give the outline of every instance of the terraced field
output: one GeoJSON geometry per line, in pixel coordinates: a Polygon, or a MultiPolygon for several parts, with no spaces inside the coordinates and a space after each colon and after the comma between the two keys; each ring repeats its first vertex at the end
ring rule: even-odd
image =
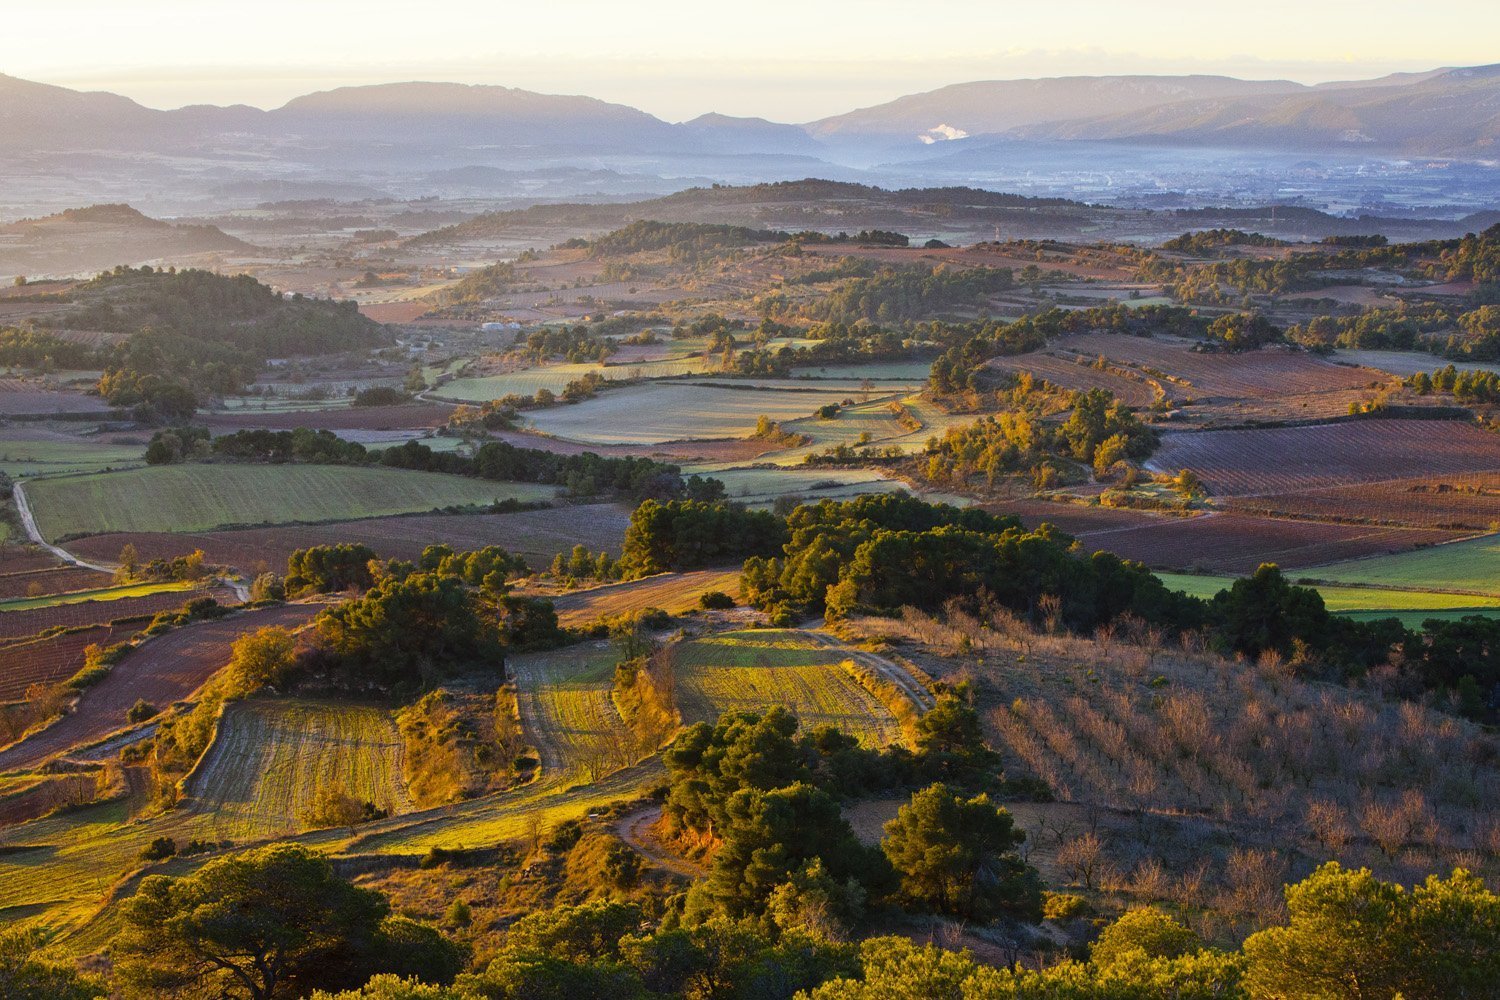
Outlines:
{"type": "Polygon", "coordinates": [[[864,742],[882,746],[900,739],[900,728],[892,713],[840,665],[851,656],[838,645],[827,645],[807,633],[795,630],[750,630],[718,634],[681,644],[675,659],[677,700],[684,722],[713,721],[724,711],[762,711],[775,704],[795,711],[805,728],[831,724],[858,737],[864,742]]]}
{"type": "Polygon", "coordinates": [[[236,602],[234,591],[223,587],[210,587],[199,592],[181,589],[174,589],[135,596],[126,596],[111,600],[87,601],[12,610],[0,613],[0,639],[12,639],[36,635],[46,629],[57,627],[71,628],[130,619],[143,621],[156,613],[178,609],[189,599],[198,596],[209,596],[228,606],[236,602]]]}
{"type": "Polygon", "coordinates": [[[299,465],[178,465],[37,481],[27,484],[26,493],[43,535],[50,540],[76,535],[116,532],[204,531],[227,525],[342,520],[457,506],[486,504],[503,499],[537,500],[553,497],[555,489],[533,484],[512,484],[396,469],[299,465]]]}
{"type": "Polygon", "coordinates": [[[618,753],[630,744],[630,735],[611,698],[614,667],[619,658],[614,646],[604,640],[570,648],[514,658],[507,666],[516,682],[523,729],[540,754],[542,765],[541,783],[549,787],[597,779],[606,770],[613,770],[634,762],[618,753]]]}
{"type": "Polygon", "coordinates": [[[356,798],[396,814],[412,810],[404,785],[404,745],[390,712],[376,707],[280,699],[243,701],[226,707],[213,745],[185,786],[192,808],[207,817],[215,838],[239,841],[291,834],[307,828],[306,815],[320,789],[338,784],[356,798]]]}

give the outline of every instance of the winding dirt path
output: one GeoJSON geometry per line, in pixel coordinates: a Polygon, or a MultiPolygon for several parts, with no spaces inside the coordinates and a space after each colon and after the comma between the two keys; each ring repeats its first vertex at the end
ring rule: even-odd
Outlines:
{"type": "Polygon", "coordinates": [[[708,868],[667,849],[654,834],[653,828],[662,816],[662,806],[656,805],[625,814],[614,822],[613,829],[616,835],[649,862],[672,873],[694,880],[703,878],[708,872],[708,868]]]}

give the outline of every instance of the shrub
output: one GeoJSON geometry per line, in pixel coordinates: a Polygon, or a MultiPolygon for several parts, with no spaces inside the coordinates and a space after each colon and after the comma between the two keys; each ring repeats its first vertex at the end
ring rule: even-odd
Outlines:
{"type": "Polygon", "coordinates": [[[730,595],[724,592],[715,590],[705,592],[699,596],[699,604],[702,609],[709,610],[723,610],[735,607],[735,601],[730,595]]]}

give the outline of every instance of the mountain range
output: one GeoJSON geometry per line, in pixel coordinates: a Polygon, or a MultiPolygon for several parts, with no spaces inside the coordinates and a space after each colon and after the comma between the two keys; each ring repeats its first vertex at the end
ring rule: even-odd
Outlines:
{"type": "Polygon", "coordinates": [[[1500,135],[1500,64],[1310,86],[1283,80],[1249,81],[1220,76],[1105,76],[986,81],[953,85],[801,125],[709,114],[675,125],[630,107],[581,96],[547,95],[508,87],[437,83],[400,83],[340,88],[299,97],[274,110],[198,105],[172,110],[149,109],[117,94],[79,91],[0,76],[0,131],[11,151],[101,150],[183,152],[255,139],[287,142],[309,154],[356,145],[548,152],[731,154],[764,153],[817,155],[842,141],[880,141],[911,146],[983,137],[1079,141],[1121,141],[1313,151],[1354,147],[1393,154],[1485,157],[1495,155],[1500,135]]]}
{"type": "Polygon", "coordinates": [[[540,196],[639,197],[708,181],[741,184],[809,177],[903,186],[963,184],[1047,195],[1129,197],[1146,206],[1159,190],[1207,192],[1203,198],[1261,202],[1283,190],[1306,156],[1356,167],[1314,190],[1300,189],[1307,205],[1386,212],[1445,203],[1466,211],[1490,206],[1500,182],[1491,178],[1500,140],[1500,64],[1316,85],[1202,75],[1066,77],[962,83],[800,125],[709,113],[677,124],[615,102],[502,87],[421,82],[346,87],[305,95],[274,109],[201,105],[158,111],[111,92],[84,92],[0,75],[0,212],[15,217],[87,202],[129,201],[172,216],[255,202],[253,192],[276,191],[279,197],[410,197],[530,199],[540,196]],[[1407,188],[1368,190],[1357,160],[1429,158],[1459,165],[1435,189],[1408,164],[1407,188]],[[1151,150],[1212,152],[1220,159],[1200,169],[1190,156],[1164,162],[1151,150]],[[1266,171],[1270,155],[1282,158],[1275,179],[1266,171]]]}

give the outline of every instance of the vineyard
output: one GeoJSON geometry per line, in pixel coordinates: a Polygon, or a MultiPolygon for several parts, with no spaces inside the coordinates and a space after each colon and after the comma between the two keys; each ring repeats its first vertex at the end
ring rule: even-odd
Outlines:
{"type": "Polygon", "coordinates": [[[1500,522],[1500,472],[1454,473],[1434,478],[1413,478],[1284,494],[1255,496],[1232,500],[1230,505],[1237,510],[1317,519],[1483,531],[1493,530],[1500,522]]]}
{"type": "Polygon", "coordinates": [[[1272,348],[1236,353],[1197,352],[1191,349],[1196,342],[1167,337],[1146,338],[1105,334],[1086,334],[1059,341],[1059,347],[1091,359],[1101,355],[1114,362],[1163,374],[1171,397],[1193,396],[1201,402],[1241,399],[1279,398],[1366,388],[1380,377],[1370,371],[1331,363],[1304,352],[1272,348]]]}
{"type": "Polygon", "coordinates": [[[309,826],[309,812],[319,791],[337,787],[360,802],[368,802],[395,815],[412,808],[404,787],[404,745],[389,711],[380,708],[296,700],[251,700],[230,705],[224,711],[214,743],[185,787],[193,809],[207,817],[215,838],[239,841],[292,834],[309,826]]]}
{"type": "Polygon", "coordinates": [[[1284,568],[1313,566],[1328,562],[1403,552],[1460,538],[1460,533],[1439,530],[1262,518],[1232,511],[1188,518],[1159,517],[1136,526],[1080,532],[1079,537],[1086,548],[1112,552],[1157,568],[1248,574],[1263,562],[1275,562],[1284,568]]]}
{"type": "Polygon", "coordinates": [[[405,470],[302,465],[181,465],[151,467],[123,472],[36,481],[27,485],[27,494],[43,535],[49,539],[107,532],[203,531],[227,525],[353,519],[455,506],[487,504],[503,499],[538,500],[554,496],[553,488],[530,484],[511,484],[405,470]]]}
{"type": "Polygon", "coordinates": [[[1428,477],[1500,470],[1500,437],[1471,424],[1458,421],[1413,421],[1373,419],[1301,426],[1245,430],[1222,430],[1167,434],[1146,466],[1154,471],[1173,472],[1185,468],[1193,470],[1216,496],[1251,496],[1274,495],[1399,478],[1428,477]]]}
{"type": "Polygon", "coordinates": [[[1139,408],[1149,407],[1156,399],[1157,394],[1149,376],[1133,372],[1129,374],[1107,368],[1095,367],[1095,359],[1082,352],[1067,358],[1050,352],[1035,352],[1023,355],[996,357],[985,364],[992,371],[1005,374],[1031,373],[1034,377],[1066,390],[1085,391],[1095,388],[1105,388],[1124,404],[1139,408]]]}
{"type": "MultiPolygon", "coordinates": [[[[178,609],[190,598],[198,595],[178,588],[144,596],[37,607],[32,609],[0,612],[0,640],[35,635],[45,629],[57,627],[70,628],[111,622],[123,619],[146,619],[159,612],[178,609]]],[[[224,604],[233,604],[235,599],[233,592],[225,588],[209,588],[201,591],[202,596],[212,597],[224,604]]]]}
{"type": "Polygon", "coordinates": [[[0,601],[26,597],[32,594],[55,594],[79,591],[108,585],[111,579],[108,574],[82,568],[50,564],[40,568],[27,570],[11,570],[7,565],[7,572],[0,574],[0,601]]]}
{"type": "Polygon", "coordinates": [[[724,711],[762,711],[771,706],[781,706],[796,713],[806,728],[831,724],[875,745],[884,745],[900,739],[900,727],[890,711],[842,664],[852,656],[839,645],[825,645],[811,634],[792,630],[756,630],[724,633],[687,642],[677,647],[674,659],[678,704],[685,722],[713,721],[724,711]]]}
{"type": "Polygon", "coordinates": [[[30,685],[37,683],[50,684],[68,679],[84,666],[86,647],[92,644],[107,646],[127,639],[140,629],[142,622],[115,626],[97,625],[41,639],[0,640],[0,701],[20,699],[30,685]]]}
{"type": "Polygon", "coordinates": [[[114,665],[105,679],[86,689],[73,711],[48,728],[15,745],[0,752],[0,771],[33,766],[54,753],[106,736],[125,725],[125,713],[139,698],[161,707],[190,695],[229,660],[230,645],[243,632],[270,625],[293,628],[309,620],[320,607],[316,605],[290,604],[284,606],[241,612],[219,620],[186,625],[149,640],[114,665]]]}
{"type": "Polygon", "coordinates": [[[292,550],[340,542],[363,542],[386,558],[415,559],[427,545],[445,543],[458,550],[470,550],[494,544],[521,555],[538,568],[547,565],[555,555],[581,543],[592,550],[618,550],[631,514],[628,508],[613,504],[586,504],[500,514],[452,514],[391,516],[315,525],[297,525],[204,532],[113,533],[88,537],[68,544],[69,550],[86,559],[114,560],[125,543],[134,545],[142,559],[171,558],[201,547],[208,563],[232,566],[253,573],[269,569],[282,572],[292,550]]]}

